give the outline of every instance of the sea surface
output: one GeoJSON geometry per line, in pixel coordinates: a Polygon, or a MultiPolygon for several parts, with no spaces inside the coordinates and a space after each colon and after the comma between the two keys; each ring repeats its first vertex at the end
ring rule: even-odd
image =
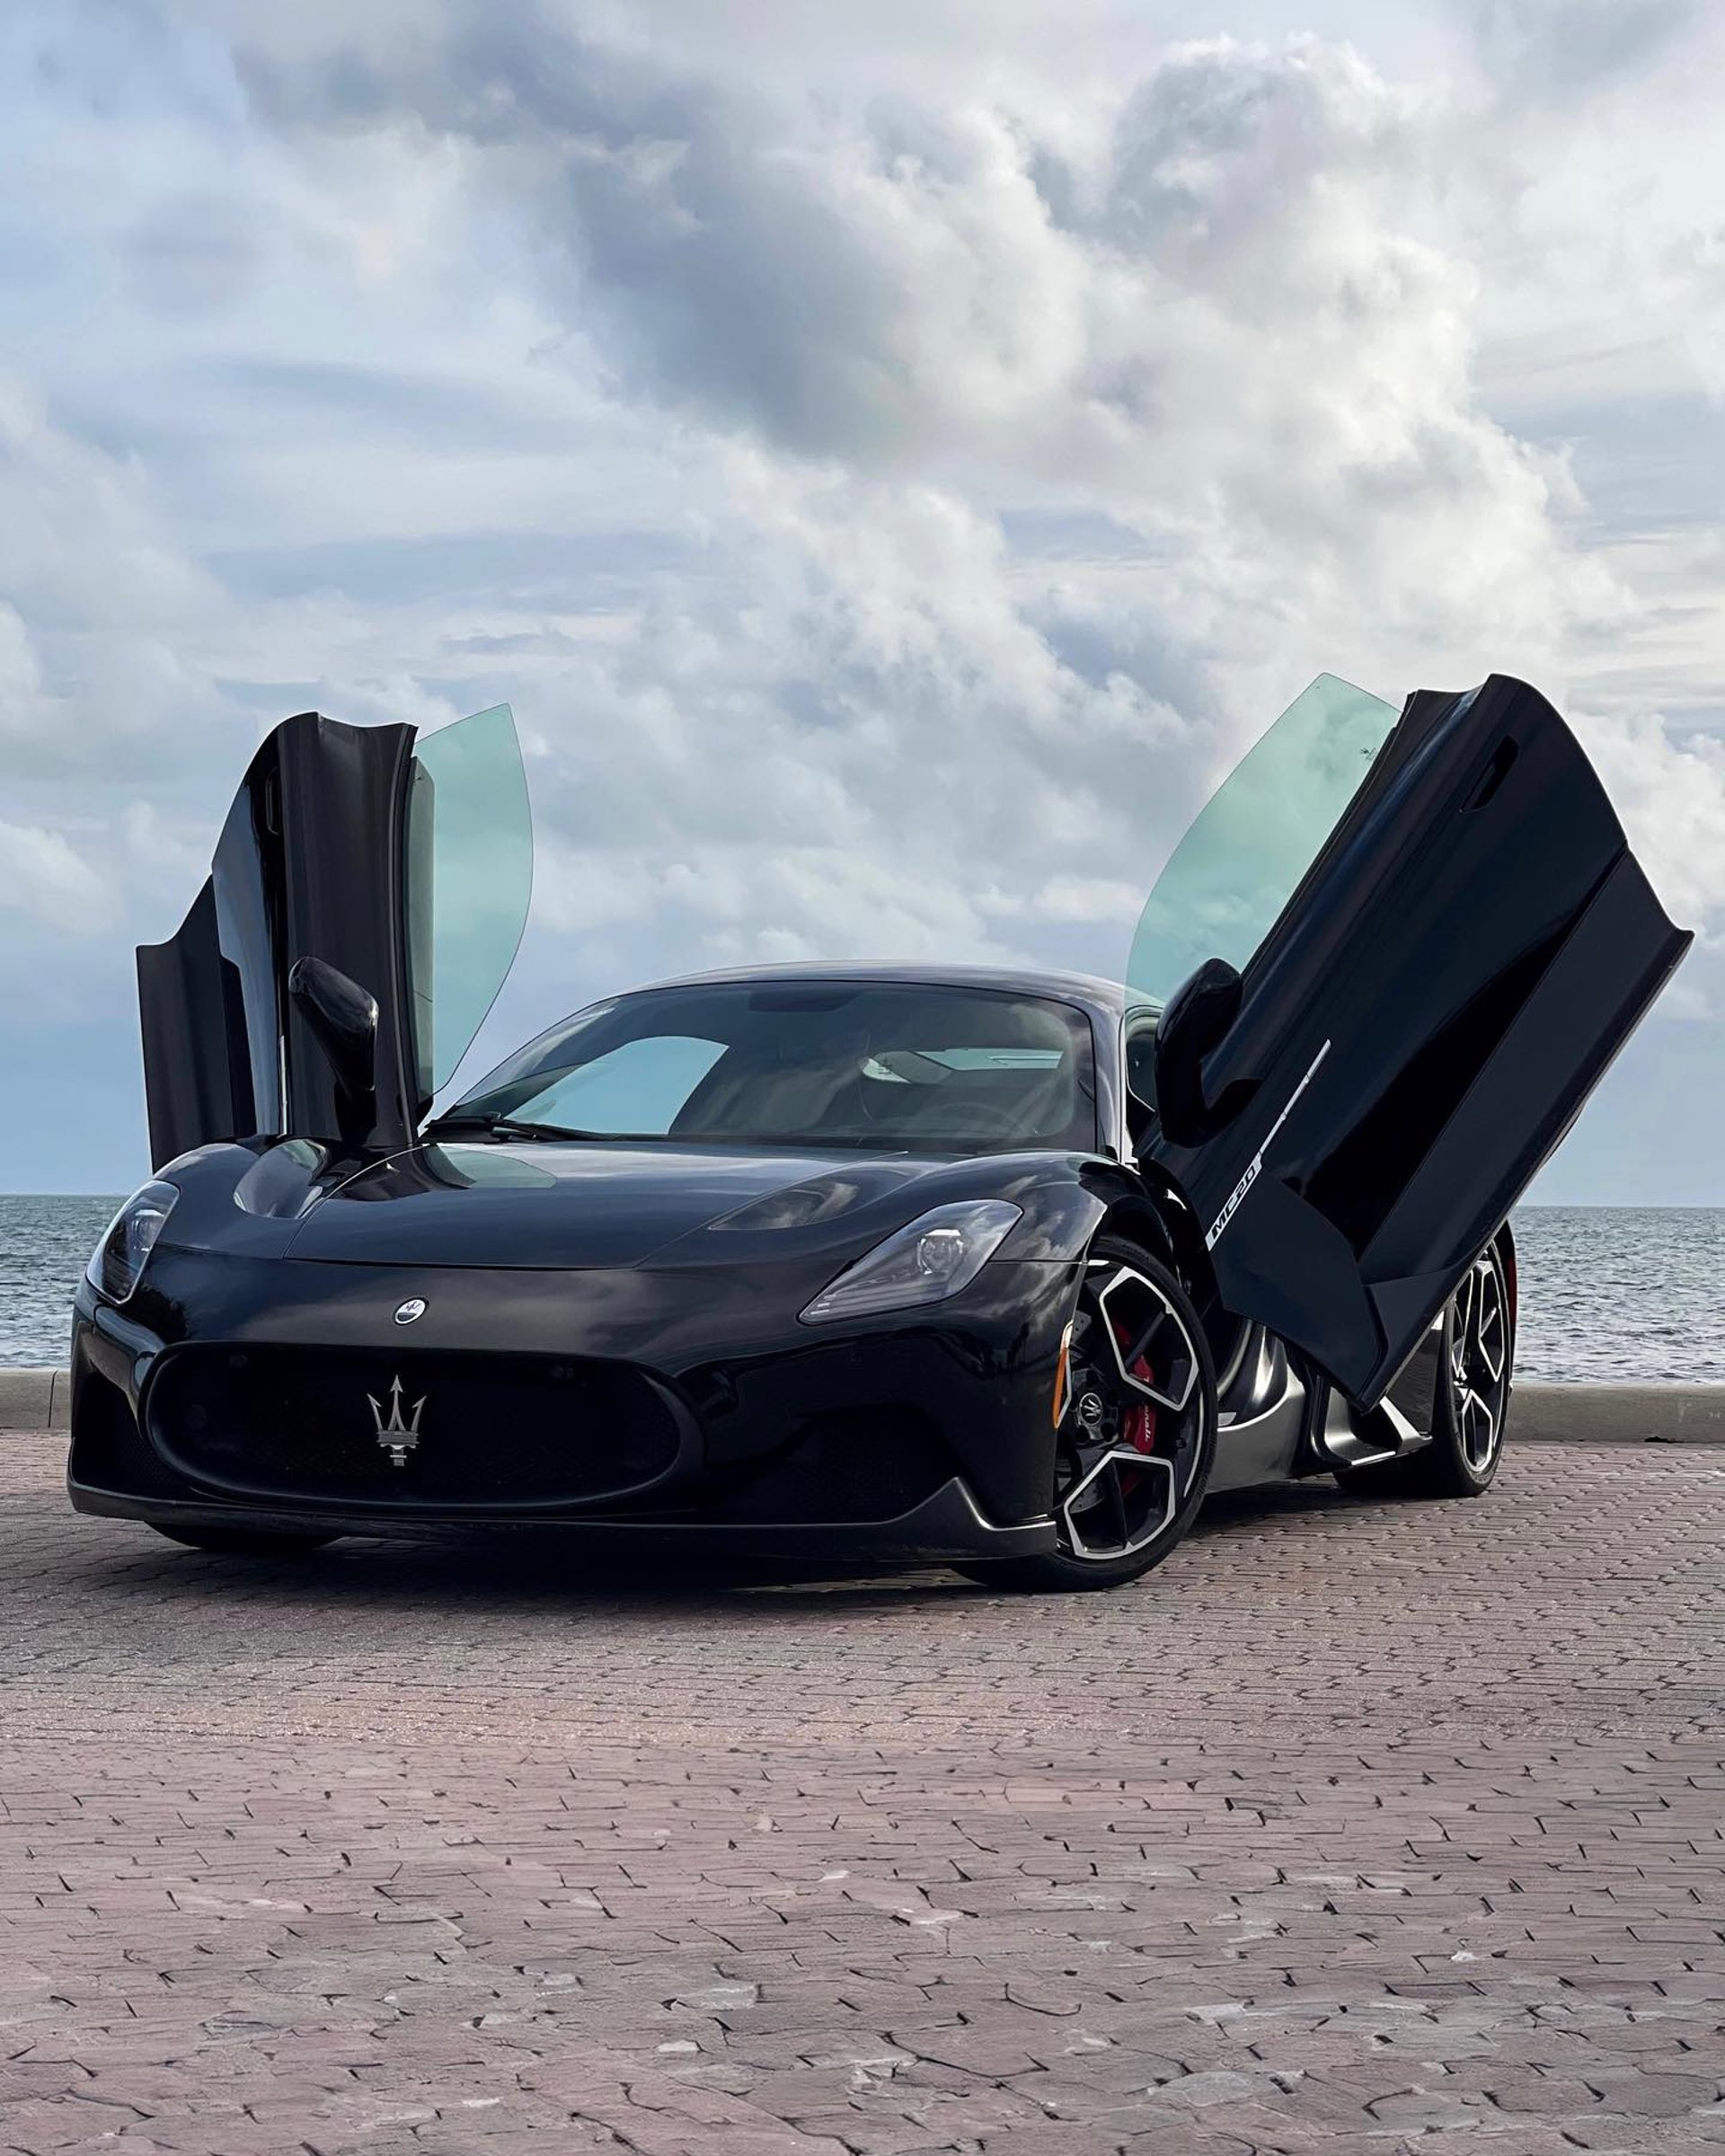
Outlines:
{"type": "MultiPolygon", "coordinates": [[[[1519,1254],[1521,1327],[1517,1360],[1521,1374],[1537,1378],[1649,1382],[1725,1382],[1725,1208],[1529,1208],[1514,1216],[1519,1254]]],[[[64,1365],[72,1294],[90,1253],[120,1201],[119,1197],[0,1196],[0,1365],[64,1365]]]]}
{"type": "Polygon", "coordinates": [[[51,1196],[0,1194],[0,1366],[63,1366],[66,1364],[73,1295],[93,1248],[125,1197],[51,1196]]]}

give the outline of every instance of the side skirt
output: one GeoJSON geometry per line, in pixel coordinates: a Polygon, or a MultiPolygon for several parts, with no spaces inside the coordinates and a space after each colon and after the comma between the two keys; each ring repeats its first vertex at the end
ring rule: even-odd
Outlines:
{"type": "Polygon", "coordinates": [[[1291,1365],[1282,1342],[1254,1326],[1243,1351],[1233,1365],[1220,1401],[1216,1455],[1209,1485],[1212,1494],[1284,1482],[1296,1472],[1301,1443],[1308,1417],[1307,1387],[1291,1365]]]}
{"type": "Polygon", "coordinates": [[[1331,1387],[1323,1386],[1323,1418],[1314,1430],[1314,1447],[1319,1469],[1363,1467],[1410,1454],[1432,1443],[1438,1383],[1440,1380],[1444,1316],[1441,1311],[1429,1326],[1418,1348],[1379,1404],[1369,1411],[1360,1411],[1331,1387]]]}

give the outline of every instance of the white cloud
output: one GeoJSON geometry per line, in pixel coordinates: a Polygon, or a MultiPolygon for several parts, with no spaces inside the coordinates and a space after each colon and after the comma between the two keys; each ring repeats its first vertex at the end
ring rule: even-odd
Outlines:
{"type": "Polygon", "coordinates": [[[52,931],[91,936],[113,927],[118,911],[113,890],[73,849],[60,832],[0,821],[0,907],[31,917],[52,931]]]}
{"type": "Polygon", "coordinates": [[[1697,23],[1705,0],[1473,0],[1466,11],[1473,24],[1484,63],[1520,95],[1536,101],[1569,103],[1579,93],[1635,78],[1697,23]]]}
{"type": "Polygon", "coordinates": [[[0,738],[8,735],[21,738],[40,725],[40,699],[42,688],[40,664],[31,631],[15,606],[0,600],[0,738]]]}
{"type": "MultiPolygon", "coordinates": [[[[479,185],[553,247],[546,290],[609,358],[626,396],[680,408],[756,448],[719,462],[725,485],[703,521],[725,576],[659,593],[630,641],[588,655],[604,727],[606,829],[651,843],[730,831],[738,844],[792,844],[815,817],[837,845],[902,862],[933,801],[965,804],[951,859],[976,885],[997,861],[1022,885],[1052,871],[1013,810],[1038,798],[1043,832],[1126,871],[1136,835],[1094,778],[1195,751],[1213,772],[1307,673],[1331,663],[1389,690],[1512,666],[1563,691],[1632,606],[1626,586],[1570,535],[1582,504],[1561,454],[1529,448],[1487,415],[1473,388],[1474,272],[1412,227],[1456,141],[1454,106],[1392,88],[1355,54],[1310,40],[1275,49],[1221,40],[1171,49],[1105,114],[1048,97],[1053,117],[969,98],[940,107],[752,95],[671,59],[538,28],[532,38],[459,10],[442,40],[251,65],[287,126],[464,143],[479,185]],[[1043,585],[998,542],[989,510],[1013,497],[1103,508],[1128,551],[1125,566],[1063,562],[1043,585]],[[876,799],[909,765],[924,774],[894,817],[876,799]]],[[[1694,763],[1639,715],[1635,758],[1689,784],[1694,763]]],[[[1156,852],[1193,800],[1180,779],[1137,850],[1156,852]]],[[[1688,866],[1680,888],[1714,904],[1725,884],[1688,866]]]]}
{"type": "Polygon", "coordinates": [[[1716,916],[1721,904],[1721,876],[1725,859],[1725,740],[1702,734],[1674,740],[1658,714],[1649,713],[1606,722],[1579,716],[1576,725],[1642,861],[1648,864],[1666,904],[1681,920],[1691,923],[1716,916]]]}
{"type": "Polygon", "coordinates": [[[177,763],[189,727],[211,709],[207,685],[199,678],[199,656],[177,647],[173,632],[208,617],[218,596],[164,529],[141,465],[95,447],[53,421],[38,390],[0,378],[0,599],[18,628],[7,636],[12,703],[7,752],[9,778],[111,775],[120,763],[153,753],[142,746],[168,729],[177,763]]]}
{"type": "Polygon", "coordinates": [[[1269,715],[1326,666],[1389,694],[1516,670],[1572,705],[1674,907],[1704,920],[1725,911],[1725,773],[1706,734],[1711,557],[1705,534],[1614,526],[1596,482],[1615,437],[1581,439],[1546,365],[1602,367],[1600,328],[1629,297],[1659,351],[1626,378],[1700,390],[1718,340],[1720,187],[1670,193],[1638,103],[1654,85],[1690,143],[1680,59],[1706,25],[1654,0],[1625,13],[1517,0],[1446,18],[1455,67],[1410,82],[1365,54],[1428,49],[1411,13],[1322,0],[1317,36],[1288,40],[1269,0],[1243,0],[1226,40],[1188,7],[990,11],[929,0],[884,40],[823,10],[682,5],[175,7],[25,8],[0,107],[23,180],[0,216],[0,320],[23,383],[0,400],[0,720],[11,817],[111,875],[142,935],[172,928],[252,738],[292,708],[431,722],[509,694],[529,742],[543,848],[535,976],[564,1000],[636,973],[801,952],[1042,956],[1103,969],[1119,962],[1138,892],[1207,790],[1269,715]]]}

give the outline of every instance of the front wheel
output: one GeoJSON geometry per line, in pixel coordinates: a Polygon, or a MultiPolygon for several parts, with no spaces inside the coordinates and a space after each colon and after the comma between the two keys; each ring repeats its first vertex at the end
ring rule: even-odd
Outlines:
{"type": "Polygon", "coordinates": [[[178,1544],[212,1553],[282,1559],[287,1560],[309,1553],[337,1538],[327,1534],[306,1534],[220,1526],[173,1526],[150,1522],[154,1531],[178,1544]]]}
{"type": "Polygon", "coordinates": [[[1211,1355],[1198,1315],[1172,1270],[1129,1241],[1103,1235],[1090,1248],[1074,1316],[1063,1343],[1051,1405],[1056,1434],[1053,1508],[1059,1544],[1054,1551],[959,1568],[982,1585],[1027,1592],[1070,1592],[1116,1586],[1137,1578],[1164,1560],[1181,1540],[1201,1504],[1214,1459],[1217,1394],[1211,1355]]]}

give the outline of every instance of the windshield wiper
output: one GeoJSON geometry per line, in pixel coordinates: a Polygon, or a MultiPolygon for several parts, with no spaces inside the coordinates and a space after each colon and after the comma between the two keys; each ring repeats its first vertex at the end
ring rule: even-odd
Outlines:
{"type": "MultiPolygon", "coordinates": [[[[431,1123],[423,1135],[430,1142],[471,1132],[485,1136],[540,1141],[583,1141],[618,1144],[704,1147],[766,1147],[795,1152],[827,1151],[875,1151],[886,1153],[907,1153],[915,1150],[914,1135],[901,1132],[881,1134],[709,1131],[648,1132],[587,1129],[499,1115],[452,1113],[431,1123]]],[[[982,1141],[946,1138],[948,1151],[973,1151],[982,1141]]],[[[931,1143],[929,1150],[941,1151],[939,1141],[931,1143]]]]}
{"type": "Polygon", "coordinates": [[[529,1139],[559,1140],[596,1140],[608,1138],[617,1134],[500,1116],[491,1121],[490,1127],[494,1135],[529,1139]]]}
{"type": "Polygon", "coordinates": [[[491,1115],[452,1116],[438,1119],[425,1134],[433,1139],[465,1130],[476,1131],[489,1135],[537,1140],[602,1140],[616,1137],[619,1134],[491,1115]]]}

